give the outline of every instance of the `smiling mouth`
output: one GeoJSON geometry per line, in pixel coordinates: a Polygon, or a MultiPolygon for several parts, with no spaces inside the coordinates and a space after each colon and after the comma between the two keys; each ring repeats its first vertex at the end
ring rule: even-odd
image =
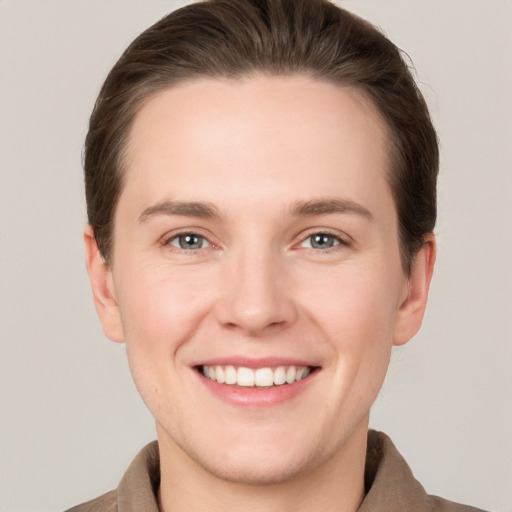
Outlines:
{"type": "Polygon", "coordinates": [[[302,380],[309,376],[317,368],[308,366],[292,366],[265,367],[254,369],[242,367],[216,365],[212,366],[206,365],[200,365],[195,368],[205,377],[220,384],[224,384],[235,387],[248,388],[267,388],[292,384],[302,380]]]}

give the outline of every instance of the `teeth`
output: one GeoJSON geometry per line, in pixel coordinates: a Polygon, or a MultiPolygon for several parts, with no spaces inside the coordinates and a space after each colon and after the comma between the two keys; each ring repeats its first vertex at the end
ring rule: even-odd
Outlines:
{"type": "Polygon", "coordinates": [[[237,384],[240,386],[253,387],[255,383],[255,372],[249,368],[239,367],[237,373],[237,384]]]}
{"type": "Polygon", "coordinates": [[[246,367],[222,366],[217,365],[215,366],[203,366],[202,371],[203,375],[208,378],[222,384],[235,385],[242,387],[264,387],[279,386],[285,384],[291,384],[301,380],[308,376],[311,370],[310,367],[302,367],[290,366],[288,367],[280,366],[276,368],[265,367],[254,370],[246,367]]]}
{"type": "Polygon", "coordinates": [[[233,385],[237,383],[237,373],[236,369],[232,366],[227,366],[225,369],[225,383],[229,385],[233,385]]]}
{"type": "Polygon", "coordinates": [[[275,385],[281,385],[285,383],[286,381],[286,370],[283,366],[279,366],[274,372],[273,381],[275,385]]]}
{"type": "Polygon", "coordinates": [[[269,387],[274,384],[273,379],[273,372],[271,368],[261,368],[254,371],[255,379],[255,385],[259,387],[269,387]]]}
{"type": "Polygon", "coordinates": [[[308,368],[303,367],[298,369],[297,369],[295,378],[298,382],[298,380],[302,380],[307,369],[308,368]]]}
{"type": "Polygon", "coordinates": [[[290,366],[287,371],[286,374],[286,382],[289,384],[295,382],[296,374],[296,369],[294,366],[290,366]]]}
{"type": "Polygon", "coordinates": [[[225,382],[225,374],[224,369],[220,366],[216,366],[215,369],[215,379],[218,383],[222,383],[221,384],[225,382]]]}

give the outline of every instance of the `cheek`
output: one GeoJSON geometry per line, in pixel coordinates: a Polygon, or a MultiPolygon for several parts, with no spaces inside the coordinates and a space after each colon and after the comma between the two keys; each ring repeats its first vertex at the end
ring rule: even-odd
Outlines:
{"type": "Polygon", "coordinates": [[[143,270],[135,275],[121,275],[119,281],[124,284],[119,295],[119,303],[127,344],[143,344],[147,350],[159,348],[174,352],[185,337],[193,331],[207,311],[207,304],[211,301],[209,288],[205,284],[205,278],[204,273],[194,271],[194,269],[176,271],[165,267],[152,267],[143,270]]]}
{"type": "Polygon", "coordinates": [[[307,287],[300,292],[305,307],[316,320],[318,324],[328,330],[330,339],[337,341],[341,347],[350,350],[350,345],[357,340],[357,345],[354,349],[380,342],[385,339],[391,339],[399,301],[400,276],[383,270],[376,266],[365,268],[359,265],[346,265],[324,273],[317,272],[308,279],[304,279],[305,282],[315,283],[315,287],[307,287]]]}
{"type": "Polygon", "coordinates": [[[307,294],[308,302],[305,307],[314,321],[322,330],[330,345],[331,362],[336,374],[337,387],[347,389],[353,386],[359,389],[358,395],[371,403],[385,376],[391,353],[401,278],[399,272],[389,273],[381,272],[377,265],[372,273],[366,268],[346,267],[342,270],[338,268],[320,281],[317,276],[314,292],[307,294]]]}
{"type": "Polygon", "coordinates": [[[165,391],[171,382],[173,388],[180,388],[180,381],[185,377],[182,368],[182,349],[193,336],[207,311],[210,298],[208,288],[204,286],[204,276],[200,272],[186,271],[172,271],[168,268],[152,266],[135,273],[121,273],[120,268],[118,282],[122,284],[118,298],[125,337],[128,362],[136,386],[142,398],[157,420],[179,409],[180,397],[176,396],[170,401],[165,395],[165,391]]]}

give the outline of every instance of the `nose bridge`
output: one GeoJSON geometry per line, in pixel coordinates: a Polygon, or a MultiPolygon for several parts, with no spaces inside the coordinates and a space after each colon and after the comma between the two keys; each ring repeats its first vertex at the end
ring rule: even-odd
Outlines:
{"type": "Polygon", "coordinates": [[[295,319],[295,307],[285,285],[285,267],[279,254],[268,244],[256,244],[252,243],[240,247],[232,253],[228,263],[226,289],[219,307],[219,320],[225,325],[239,328],[247,334],[254,336],[261,333],[270,327],[283,326],[289,325],[295,319]]]}

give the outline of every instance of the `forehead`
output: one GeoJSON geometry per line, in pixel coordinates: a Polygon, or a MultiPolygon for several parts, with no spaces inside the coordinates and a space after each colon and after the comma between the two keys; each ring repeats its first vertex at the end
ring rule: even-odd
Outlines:
{"type": "Polygon", "coordinates": [[[292,180],[295,188],[303,181],[303,192],[319,195],[327,194],[326,185],[364,179],[385,184],[382,191],[387,193],[388,141],[384,125],[375,109],[359,91],[302,76],[279,77],[257,76],[240,80],[200,79],[160,91],[147,101],[136,116],[130,133],[125,160],[126,186],[133,197],[154,201],[166,186],[171,187],[165,193],[190,193],[192,189],[207,197],[200,198],[216,202],[219,191],[229,188],[232,194],[248,188],[270,197],[279,189],[289,190],[292,180]],[[318,182],[318,191],[312,190],[318,182]]]}

